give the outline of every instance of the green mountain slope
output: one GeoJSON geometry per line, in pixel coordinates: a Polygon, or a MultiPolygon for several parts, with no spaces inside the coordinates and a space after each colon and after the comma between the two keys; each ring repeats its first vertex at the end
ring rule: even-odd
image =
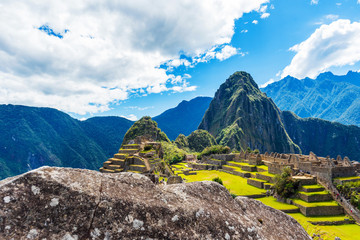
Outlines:
{"type": "Polygon", "coordinates": [[[179,134],[189,135],[192,132],[196,130],[200,122],[212,99],[213,98],[207,97],[198,97],[188,101],[182,101],[179,105],[174,108],[168,110],[157,116],[152,119],[157,122],[159,127],[162,131],[166,133],[170,140],[175,140],[179,134]]]}
{"type": "Polygon", "coordinates": [[[267,95],[272,98],[277,105],[282,110],[286,110],[291,111],[301,117],[316,117],[345,124],[351,124],[360,126],[360,72],[350,72],[347,73],[347,75],[339,76],[334,75],[330,72],[322,73],[315,79],[306,78],[300,80],[289,76],[262,89],[267,95]]]}
{"type": "Polygon", "coordinates": [[[327,156],[329,155],[335,159],[338,155],[347,156],[352,160],[360,160],[360,128],[356,126],[349,126],[320,119],[314,118],[300,118],[293,113],[288,111],[282,112],[282,117],[286,130],[293,141],[298,144],[304,154],[308,154],[311,150],[319,156],[327,156]]]}
{"type": "Polygon", "coordinates": [[[245,72],[236,72],[225,81],[216,92],[214,97],[199,126],[199,129],[203,129],[208,131],[215,137],[218,144],[225,145],[237,149],[256,148],[263,152],[300,152],[299,146],[295,145],[287,134],[280,117],[280,112],[272,100],[260,91],[257,85],[250,75],[245,72]]]}
{"type": "Polygon", "coordinates": [[[94,169],[98,169],[107,158],[117,151],[121,143],[121,139],[132,122],[125,119],[120,120],[119,124],[123,126],[119,128],[113,128],[107,118],[91,119],[84,122],[79,121],[60,111],[49,108],[40,108],[9,105],[0,105],[0,178],[16,175],[44,165],[94,169]]]}

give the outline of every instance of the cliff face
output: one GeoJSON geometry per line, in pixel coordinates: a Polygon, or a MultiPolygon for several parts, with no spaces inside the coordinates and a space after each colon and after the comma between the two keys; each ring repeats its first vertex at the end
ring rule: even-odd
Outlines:
{"type": "Polygon", "coordinates": [[[300,151],[297,145],[295,145],[287,134],[280,117],[280,112],[272,100],[260,91],[256,83],[248,73],[242,72],[236,72],[223,83],[217,91],[199,126],[199,129],[205,129],[215,136],[218,143],[223,145],[227,145],[232,148],[241,149],[246,149],[248,146],[253,149],[258,148],[260,151],[292,153],[300,151]]]}
{"type": "Polygon", "coordinates": [[[291,112],[285,111],[282,113],[282,117],[286,130],[293,141],[298,144],[304,154],[308,154],[311,151],[321,156],[327,156],[329,155],[335,159],[338,155],[347,156],[352,160],[360,161],[360,128],[356,126],[347,126],[342,124],[315,118],[300,118],[291,112]]]}
{"type": "Polygon", "coordinates": [[[110,175],[88,170],[43,167],[34,171],[9,179],[0,182],[0,217],[1,221],[0,234],[0,239],[144,239],[148,238],[155,239],[305,239],[311,239],[300,225],[291,217],[279,211],[266,206],[255,200],[239,197],[234,200],[224,187],[214,182],[200,182],[162,186],[155,185],[145,176],[132,173],[123,173],[110,175]]]}

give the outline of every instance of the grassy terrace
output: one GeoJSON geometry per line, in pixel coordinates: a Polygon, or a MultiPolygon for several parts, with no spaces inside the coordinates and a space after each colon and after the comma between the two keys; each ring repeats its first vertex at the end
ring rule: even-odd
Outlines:
{"type": "Polygon", "coordinates": [[[246,178],[245,178],[224,172],[218,171],[212,171],[204,170],[202,171],[197,171],[197,175],[189,175],[187,176],[182,174],[178,174],[184,179],[186,179],[186,182],[191,182],[209,180],[210,182],[213,178],[218,177],[220,177],[223,181],[224,186],[232,193],[237,194],[235,195],[245,196],[261,194],[265,192],[265,190],[254,187],[247,184],[247,182],[246,178]]]}
{"type": "Polygon", "coordinates": [[[303,185],[302,188],[309,189],[311,189],[324,188],[320,185],[303,185]]]}
{"type": "Polygon", "coordinates": [[[238,167],[243,166],[256,167],[256,165],[251,165],[247,163],[243,163],[232,161],[228,161],[228,163],[230,163],[235,164],[240,166],[238,167]]]}
{"type": "Polygon", "coordinates": [[[351,176],[353,177],[344,177],[334,178],[335,181],[335,179],[340,180],[349,180],[360,181],[360,177],[356,176],[351,176]]]}
{"type": "Polygon", "coordinates": [[[268,166],[264,165],[260,165],[256,167],[262,169],[264,169],[262,170],[268,171],[268,166]]]}
{"type": "Polygon", "coordinates": [[[285,210],[295,209],[299,208],[295,206],[290,204],[279,202],[273,197],[271,195],[270,197],[266,197],[255,199],[260,201],[266,205],[279,210],[285,210]]]}
{"type": "Polygon", "coordinates": [[[275,177],[275,174],[273,174],[266,172],[257,172],[258,174],[272,177],[275,177]]]}
{"type": "Polygon", "coordinates": [[[318,202],[315,202],[309,203],[299,199],[293,199],[293,202],[297,204],[301,205],[305,207],[310,207],[327,206],[338,206],[338,203],[335,201],[318,202]]]}
{"type": "Polygon", "coordinates": [[[347,217],[343,215],[339,216],[315,217],[306,217],[300,213],[292,213],[288,214],[298,221],[304,228],[309,234],[311,236],[313,233],[322,234],[323,239],[328,240],[333,240],[336,236],[341,238],[343,240],[360,240],[360,226],[353,224],[338,225],[324,226],[319,226],[313,225],[308,221],[339,221],[343,220],[347,217]]]}
{"type": "Polygon", "coordinates": [[[304,192],[300,191],[299,193],[309,196],[316,195],[326,195],[330,193],[328,191],[314,192],[304,192]]]}

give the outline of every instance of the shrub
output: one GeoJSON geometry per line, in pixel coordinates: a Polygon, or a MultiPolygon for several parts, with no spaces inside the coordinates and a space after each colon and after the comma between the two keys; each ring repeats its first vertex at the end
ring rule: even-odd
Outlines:
{"type": "Polygon", "coordinates": [[[216,177],[211,180],[215,182],[216,182],[222,185],[223,185],[223,182],[221,178],[220,177],[216,177]]]}
{"type": "Polygon", "coordinates": [[[203,156],[208,156],[212,154],[227,154],[231,152],[230,148],[228,146],[216,145],[212,145],[214,146],[207,147],[199,154],[199,158],[201,158],[203,156]]]}
{"type": "Polygon", "coordinates": [[[180,149],[174,144],[166,142],[162,141],[164,142],[161,142],[163,151],[163,159],[169,164],[174,164],[182,161],[185,159],[185,155],[188,153],[182,149],[180,149]]]}
{"type": "Polygon", "coordinates": [[[275,188],[277,194],[284,198],[288,198],[295,194],[298,188],[299,184],[299,182],[291,177],[291,168],[289,167],[285,167],[280,175],[276,175],[275,178],[274,188],[275,188]]]}

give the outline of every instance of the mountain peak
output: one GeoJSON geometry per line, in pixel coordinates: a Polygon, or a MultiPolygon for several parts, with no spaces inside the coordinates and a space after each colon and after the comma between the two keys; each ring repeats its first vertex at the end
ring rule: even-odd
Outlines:
{"type": "Polygon", "coordinates": [[[209,131],[216,139],[219,144],[225,145],[240,150],[249,147],[253,149],[257,148],[261,151],[294,152],[298,152],[298,148],[287,135],[280,118],[279,111],[274,103],[261,92],[250,74],[243,72],[234,72],[220,87],[217,91],[207,111],[204,116],[199,128],[209,131]],[[275,127],[270,129],[270,125],[275,127]]]}

